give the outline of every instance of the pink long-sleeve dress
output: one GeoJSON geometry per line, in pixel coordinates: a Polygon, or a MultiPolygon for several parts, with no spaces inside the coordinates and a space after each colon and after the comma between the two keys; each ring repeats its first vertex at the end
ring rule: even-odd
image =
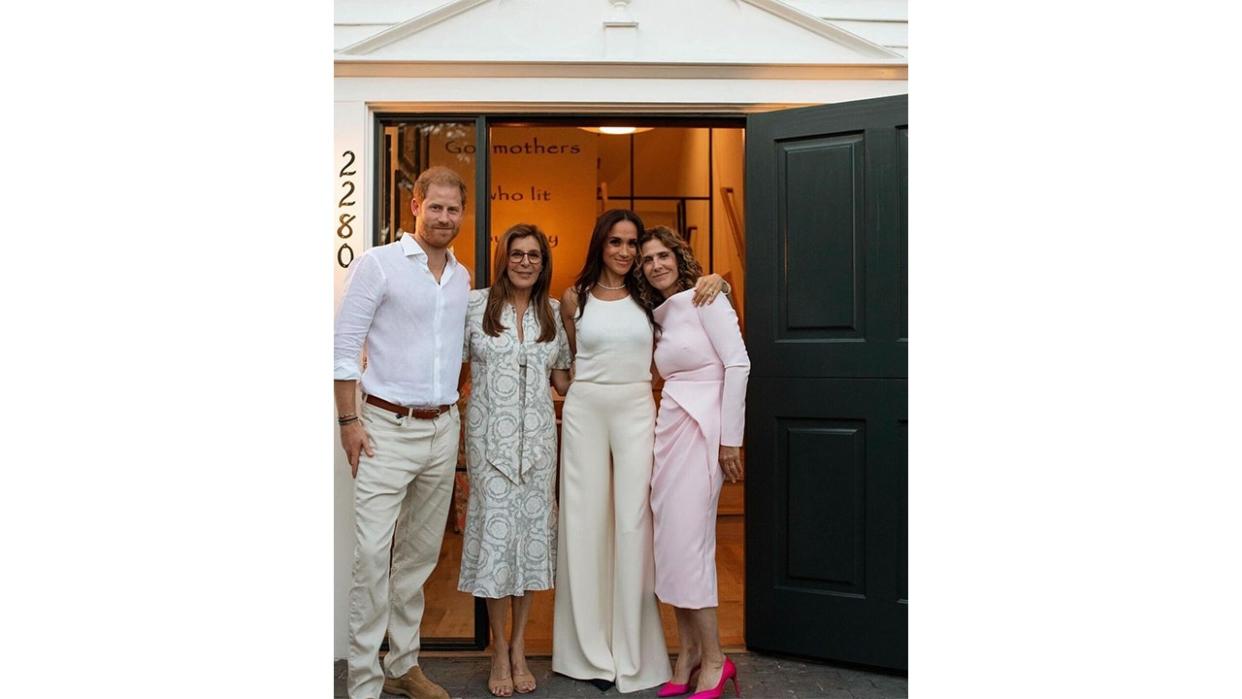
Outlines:
{"type": "Polygon", "coordinates": [[[745,396],[750,364],[733,308],[727,299],[719,296],[710,304],[696,308],[692,303],[693,289],[670,296],[653,313],[662,330],[653,355],[658,371],[665,380],[657,418],[650,500],[654,519],[655,592],[663,602],[679,608],[698,609],[718,606],[715,548],[717,504],[724,478],[719,462],[719,446],[741,446],[744,429],[745,396]]]}

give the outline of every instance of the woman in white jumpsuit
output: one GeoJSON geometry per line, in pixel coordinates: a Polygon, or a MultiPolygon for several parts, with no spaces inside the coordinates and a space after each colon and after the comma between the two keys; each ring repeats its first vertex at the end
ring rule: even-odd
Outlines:
{"type": "MultiPolygon", "coordinates": [[[[633,269],[638,256],[637,239],[644,225],[633,211],[615,209],[598,217],[582,273],[562,298],[561,311],[571,350],[575,353],[574,378],[562,410],[561,469],[553,649],[553,671],[607,688],[614,682],[620,692],[639,691],[665,682],[672,676],[655,594],[652,519],[649,498],[656,412],[651,385],[653,326],[650,312],[639,304],[633,269]]],[[[709,302],[721,286],[721,277],[714,275],[700,280],[709,302]]]]}

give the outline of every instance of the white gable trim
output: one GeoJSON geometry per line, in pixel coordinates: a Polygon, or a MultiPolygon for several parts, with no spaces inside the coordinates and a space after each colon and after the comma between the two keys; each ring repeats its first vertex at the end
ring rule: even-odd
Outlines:
{"type": "Polygon", "coordinates": [[[741,0],[747,3],[841,45],[864,54],[880,58],[905,58],[898,53],[812,15],[777,0],[741,0]]]}
{"type": "Polygon", "coordinates": [[[340,51],[341,54],[356,55],[366,54],[409,36],[487,2],[491,0],[453,0],[453,1],[391,27],[363,40],[346,47],[340,51]]]}
{"type": "Polygon", "coordinates": [[[711,80],[728,79],[773,80],[908,80],[908,67],[904,60],[881,59],[851,64],[736,64],[593,62],[530,62],[438,61],[367,60],[339,58],[334,62],[334,78],[529,78],[646,79],[650,78],[711,80]]]}
{"type": "MultiPolygon", "coordinates": [[[[868,57],[906,60],[901,54],[777,0],[740,0],[772,15],[868,57]]],[[[343,48],[337,55],[352,56],[362,56],[428,28],[489,1],[485,0],[453,0],[453,1],[343,48]]]]}

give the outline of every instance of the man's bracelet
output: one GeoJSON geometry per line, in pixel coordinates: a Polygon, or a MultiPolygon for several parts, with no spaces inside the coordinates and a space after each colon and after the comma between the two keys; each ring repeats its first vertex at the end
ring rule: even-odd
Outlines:
{"type": "Polygon", "coordinates": [[[343,426],[358,421],[359,418],[355,415],[349,415],[338,418],[338,425],[343,426]]]}

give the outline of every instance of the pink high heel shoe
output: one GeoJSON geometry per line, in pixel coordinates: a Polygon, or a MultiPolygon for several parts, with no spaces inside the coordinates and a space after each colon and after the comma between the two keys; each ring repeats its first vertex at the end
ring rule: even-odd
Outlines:
{"type": "Polygon", "coordinates": [[[726,681],[732,679],[735,693],[740,698],[740,689],[738,688],[736,667],[731,660],[726,657],[724,663],[720,679],[718,683],[714,688],[693,694],[689,699],[717,699],[722,697],[724,688],[726,681]]]}
{"type": "MultiPolygon", "coordinates": [[[[691,691],[691,683],[681,684],[677,684],[670,681],[664,684],[657,693],[657,697],[672,697],[690,693],[691,691]]],[[[701,664],[693,668],[690,673],[690,680],[692,681],[696,672],[700,670],[701,664]]]]}

